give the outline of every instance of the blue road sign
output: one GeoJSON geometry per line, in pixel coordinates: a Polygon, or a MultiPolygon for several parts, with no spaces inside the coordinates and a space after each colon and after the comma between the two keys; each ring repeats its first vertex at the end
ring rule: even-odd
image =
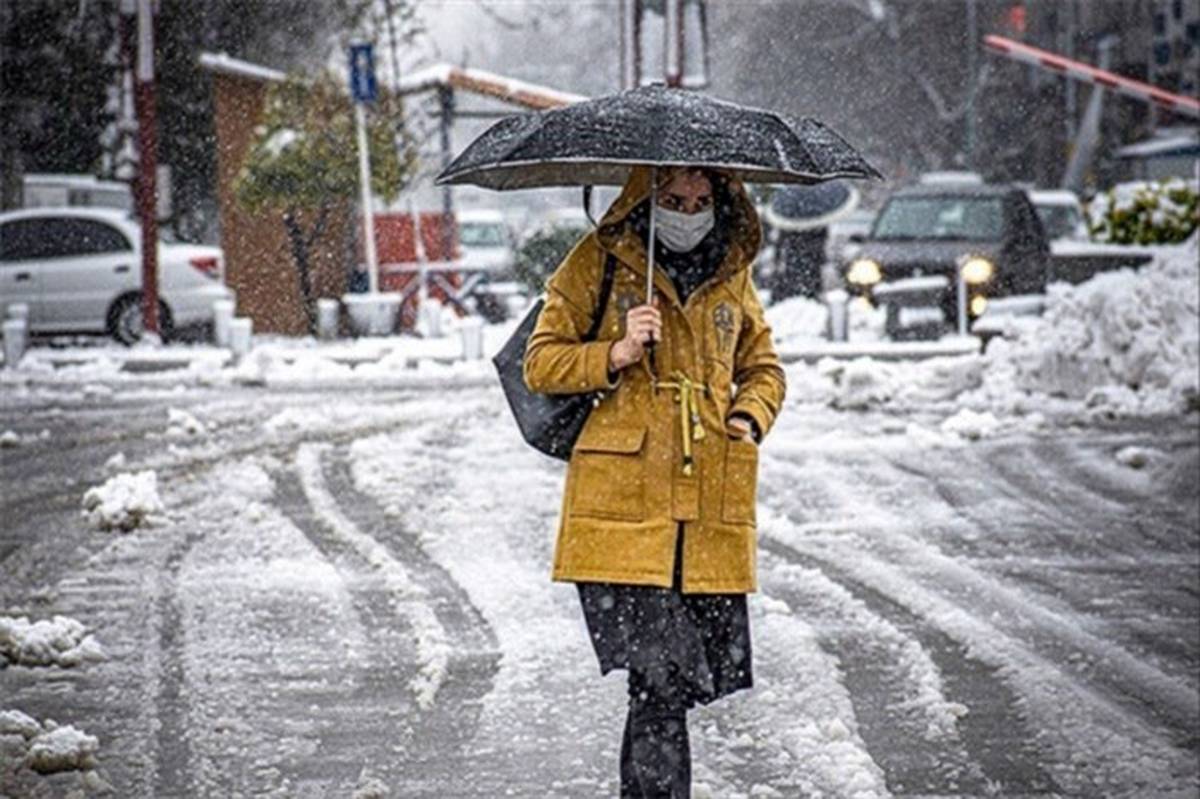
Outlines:
{"type": "Polygon", "coordinates": [[[351,45],[349,50],[350,82],[350,88],[353,99],[357,102],[364,103],[374,102],[377,98],[377,86],[374,66],[373,47],[370,43],[351,45]]]}

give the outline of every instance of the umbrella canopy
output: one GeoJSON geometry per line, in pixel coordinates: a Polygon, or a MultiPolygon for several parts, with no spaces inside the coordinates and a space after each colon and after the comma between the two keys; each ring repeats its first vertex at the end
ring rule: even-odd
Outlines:
{"type": "Polygon", "coordinates": [[[860,200],[858,192],[843,181],[835,180],[814,185],[785,186],[774,192],[765,214],[768,223],[782,231],[801,231],[824,227],[854,209],[860,200]]]}
{"type": "Polygon", "coordinates": [[[777,114],[710,98],[695,92],[655,85],[643,87],[554,109],[505,117],[476,139],[437,177],[438,184],[471,184],[498,190],[560,186],[623,185],[631,165],[699,165],[729,170],[744,182],[813,184],[833,178],[882,178],[881,174],[836,133],[811,118],[791,124],[777,114]]]}

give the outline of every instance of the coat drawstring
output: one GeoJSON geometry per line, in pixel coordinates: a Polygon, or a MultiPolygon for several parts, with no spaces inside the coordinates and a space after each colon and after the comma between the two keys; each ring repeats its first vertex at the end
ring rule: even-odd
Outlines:
{"type": "Polygon", "coordinates": [[[690,477],[694,471],[694,459],[692,443],[703,439],[705,435],[699,412],[697,393],[701,392],[707,396],[712,394],[708,384],[695,382],[681,372],[677,371],[672,374],[672,381],[654,381],[654,389],[674,389],[679,406],[683,459],[683,474],[690,477]]]}

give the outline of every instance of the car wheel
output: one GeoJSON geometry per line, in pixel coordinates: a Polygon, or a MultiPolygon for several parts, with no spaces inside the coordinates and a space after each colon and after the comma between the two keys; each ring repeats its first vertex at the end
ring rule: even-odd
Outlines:
{"type": "MultiPolygon", "coordinates": [[[[144,326],[140,294],[127,294],[118,298],[110,308],[107,317],[107,330],[110,336],[120,343],[131,346],[141,340],[144,330],[144,326]]],[[[161,336],[164,342],[171,336],[172,324],[169,308],[160,299],[159,304],[159,318],[161,336]]]]}

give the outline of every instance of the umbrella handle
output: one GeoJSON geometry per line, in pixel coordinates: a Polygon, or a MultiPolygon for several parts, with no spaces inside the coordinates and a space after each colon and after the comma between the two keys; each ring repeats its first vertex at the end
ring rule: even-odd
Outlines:
{"type": "MultiPolygon", "coordinates": [[[[655,238],[656,234],[655,211],[657,203],[657,166],[652,166],[651,171],[651,185],[649,218],[649,228],[647,244],[646,304],[650,305],[653,301],[653,277],[655,265],[655,238]]],[[[651,373],[656,374],[655,342],[652,336],[646,348],[651,373]]]]}
{"type": "Polygon", "coordinates": [[[651,168],[651,184],[649,220],[649,228],[647,244],[647,270],[646,293],[646,304],[651,304],[653,300],[653,277],[655,262],[656,215],[655,211],[657,203],[657,165],[651,168]]]}

